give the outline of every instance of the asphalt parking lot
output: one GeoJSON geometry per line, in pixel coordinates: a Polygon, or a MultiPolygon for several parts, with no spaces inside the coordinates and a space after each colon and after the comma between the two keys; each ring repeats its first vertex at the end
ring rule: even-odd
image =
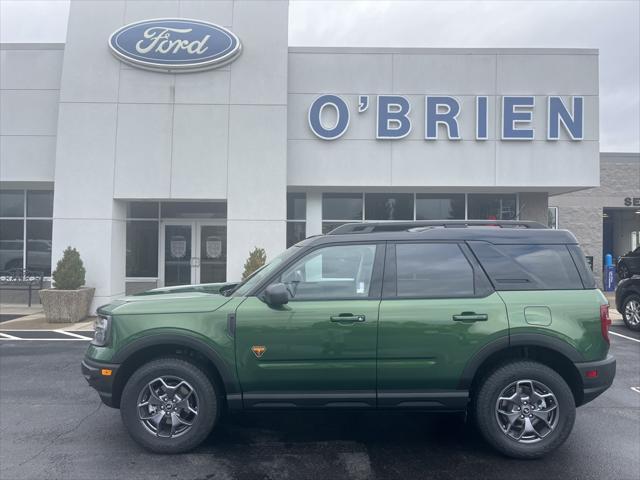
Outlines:
{"type": "Polygon", "coordinates": [[[631,388],[640,386],[640,337],[621,327],[614,327],[613,331],[627,338],[612,334],[612,350],[618,361],[618,372],[613,387],[593,402],[579,409],[573,434],[563,446],[545,459],[525,462],[507,459],[493,452],[461,415],[386,413],[283,413],[239,414],[226,419],[209,439],[193,453],[176,456],[163,456],[147,453],[129,438],[121,422],[119,411],[103,406],[80,374],[79,364],[87,342],[80,340],[0,340],[0,479],[178,479],[182,480],[245,479],[391,479],[452,478],[640,479],[640,394],[631,388]]]}

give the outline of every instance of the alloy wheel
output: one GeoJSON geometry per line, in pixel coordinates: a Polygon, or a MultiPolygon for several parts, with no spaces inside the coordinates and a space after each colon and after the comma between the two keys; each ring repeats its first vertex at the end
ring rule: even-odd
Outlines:
{"type": "Polygon", "coordinates": [[[138,396],[137,409],[139,422],[152,434],[158,437],[172,438],[182,436],[191,429],[198,414],[199,402],[197,392],[188,382],[177,376],[162,376],[151,381],[143,388],[138,396]]]}
{"type": "Polygon", "coordinates": [[[506,436],[520,443],[535,443],[540,441],[556,429],[559,419],[559,406],[555,395],[547,386],[540,382],[533,380],[526,379],[513,382],[503,389],[497,400],[495,410],[496,420],[502,431],[506,436]]]}
{"type": "Polygon", "coordinates": [[[624,314],[627,321],[630,325],[635,326],[640,325],[640,301],[634,299],[627,302],[624,309],[624,314]]]}

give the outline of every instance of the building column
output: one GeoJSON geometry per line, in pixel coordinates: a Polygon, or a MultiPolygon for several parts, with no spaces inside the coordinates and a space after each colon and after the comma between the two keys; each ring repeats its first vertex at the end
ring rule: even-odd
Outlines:
{"type": "Polygon", "coordinates": [[[306,236],[308,237],[322,234],[322,193],[319,191],[308,191],[306,194],[306,236]]]}

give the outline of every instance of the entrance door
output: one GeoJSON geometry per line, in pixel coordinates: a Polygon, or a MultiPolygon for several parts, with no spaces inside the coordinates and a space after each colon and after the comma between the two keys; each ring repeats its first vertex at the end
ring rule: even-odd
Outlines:
{"type": "Polygon", "coordinates": [[[226,281],[226,223],[212,220],[164,220],[161,225],[160,254],[160,276],[165,286],[170,286],[222,282],[226,281]]]}

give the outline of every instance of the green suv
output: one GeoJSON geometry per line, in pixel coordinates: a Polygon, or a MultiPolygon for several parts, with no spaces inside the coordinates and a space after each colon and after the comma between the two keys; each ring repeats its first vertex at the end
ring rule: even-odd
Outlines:
{"type": "Polygon", "coordinates": [[[576,407],[591,401],[610,386],[615,374],[615,359],[608,354],[608,303],[596,284],[575,237],[567,231],[547,229],[533,222],[447,222],[345,224],[327,235],[308,238],[279,255],[242,283],[192,286],[154,290],[113,302],[99,309],[95,335],[82,364],[83,374],[108,406],[120,408],[122,419],[133,439],[154,452],[177,453],[194,448],[208,436],[225,410],[298,409],[376,409],[461,411],[470,414],[485,439],[499,451],[514,458],[537,458],[563,444],[573,428],[576,407]]]}

